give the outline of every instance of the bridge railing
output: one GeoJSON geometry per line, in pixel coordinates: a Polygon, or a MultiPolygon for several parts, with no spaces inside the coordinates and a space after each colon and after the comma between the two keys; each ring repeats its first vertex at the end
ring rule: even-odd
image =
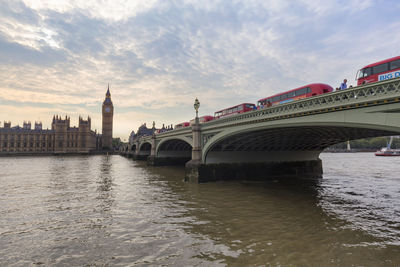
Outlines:
{"type": "Polygon", "coordinates": [[[349,88],[344,90],[336,91],[308,98],[253,111],[231,116],[226,118],[222,118],[208,122],[203,125],[203,128],[213,128],[217,126],[221,126],[227,124],[236,123],[241,120],[257,120],[257,119],[270,117],[271,118],[282,119],[290,117],[304,116],[321,113],[338,111],[346,109],[357,108],[361,108],[364,106],[377,105],[385,103],[389,101],[399,101],[400,95],[400,78],[349,88]]]}
{"type": "Polygon", "coordinates": [[[176,129],[173,130],[160,133],[155,134],[158,136],[162,136],[164,137],[178,135],[186,133],[190,133],[192,132],[192,128],[193,127],[189,126],[187,127],[176,129]]]}
{"type": "MultiPolygon", "coordinates": [[[[217,128],[223,126],[238,123],[243,120],[250,121],[261,119],[283,119],[293,117],[306,116],[310,115],[343,110],[387,103],[391,101],[396,102],[400,100],[400,78],[399,78],[363,85],[307,98],[258,110],[248,112],[214,120],[207,122],[202,125],[203,129],[217,128]]],[[[157,138],[162,138],[179,135],[190,135],[192,131],[191,126],[156,134],[157,138]]],[[[151,140],[151,136],[141,137],[141,142],[151,140]]]]}

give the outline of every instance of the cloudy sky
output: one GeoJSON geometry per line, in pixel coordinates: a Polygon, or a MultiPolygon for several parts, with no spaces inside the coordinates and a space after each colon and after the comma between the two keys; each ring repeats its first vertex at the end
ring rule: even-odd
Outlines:
{"type": "Polygon", "coordinates": [[[45,128],[50,126],[51,119],[54,114],[71,116],[71,125],[77,125],[79,115],[92,117],[92,129],[101,130],[101,106],[109,82],[115,110],[114,117],[114,135],[126,140],[130,132],[145,122],[150,125],[154,120],[157,126],[188,121],[194,116],[193,103],[197,96],[201,102],[200,115],[212,114],[217,110],[244,102],[252,102],[275,93],[315,82],[322,82],[337,87],[345,77],[353,85],[357,69],[378,60],[400,55],[400,2],[379,0],[297,0],[245,0],[241,1],[193,0],[170,1],[166,0],[72,0],[68,1],[48,0],[0,0],[0,121],[10,120],[13,125],[22,125],[23,120],[42,121],[45,128]]]}

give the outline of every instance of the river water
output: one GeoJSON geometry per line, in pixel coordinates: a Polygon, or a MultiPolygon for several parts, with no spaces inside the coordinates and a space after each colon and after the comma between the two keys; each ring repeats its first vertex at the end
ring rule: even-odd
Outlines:
{"type": "Polygon", "coordinates": [[[277,180],[261,182],[240,181],[193,184],[183,182],[184,171],[183,167],[149,167],[143,162],[139,162],[119,156],[39,157],[0,158],[0,266],[228,266],[400,266],[400,158],[375,157],[372,153],[322,153],[324,171],[323,178],[314,180],[277,180]]]}

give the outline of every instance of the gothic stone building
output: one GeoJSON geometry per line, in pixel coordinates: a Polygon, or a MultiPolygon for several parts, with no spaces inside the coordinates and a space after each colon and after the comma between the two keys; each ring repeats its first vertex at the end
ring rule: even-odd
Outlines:
{"type": "MultiPolygon", "coordinates": [[[[102,142],[102,136],[91,130],[91,118],[89,117],[85,120],[79,116],[79,123],[78,127],[70,127],[70,117],[62,118],[58,116],[53,116],[51,129],[42,129],[42,123],[35,123],[33,130],[30,122],[24,122],[23,127],[17,126],[11,127],[11,122],[4,122],[4,127],[0,127],[0,154],[48,154],[83,153],[88,153],[99,150],[103,147],[102,142]]],[[[105,112],[103,107],[103,121],[105,113],[107,113],[107,124],[105,128],[107,131],[107,146],[111,143],[109,139],[112,138],[112,127],[110,130],[110,124],[112,125],[112,115],[110,123],[110,112],[105,112]]],[[[108,89],[106,97],[107,102],[111,102],[110,94],[108,89]]],[[[103,124],[103,132],[104,130],[104,122],[103,124]]]]}
{"type": "Polygon", "coordinates": [[[51,129],[42,129],[42,123],[35,123],[34,129],[31,129],[31,122],[24,122],[23,127],[18,126],[12,127],[10,122],[5,122],[3,128],[0,128],[0,153],[70,153],[88,153],[97,149],[98,139],[96,132],[91,131],[91,119],[89,118],[85,120],[79,117],[79,127],[70,127],[70,118],[68,117],[63,118],[54,115],[53,119],[51,129]]]}

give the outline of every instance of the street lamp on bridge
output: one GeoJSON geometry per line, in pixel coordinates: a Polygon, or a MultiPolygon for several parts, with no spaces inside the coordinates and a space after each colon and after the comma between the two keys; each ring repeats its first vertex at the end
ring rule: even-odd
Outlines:
{"type": "Polygon", "coordinates": [[[200,106],[200,103],[198,99],[196,97],[194,105],[194,109],[196,110],[196,118],[198,118],[198,110],[200,106]]]}

